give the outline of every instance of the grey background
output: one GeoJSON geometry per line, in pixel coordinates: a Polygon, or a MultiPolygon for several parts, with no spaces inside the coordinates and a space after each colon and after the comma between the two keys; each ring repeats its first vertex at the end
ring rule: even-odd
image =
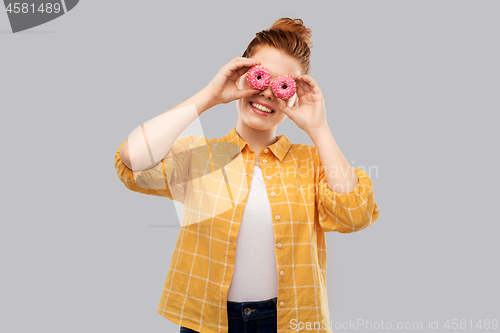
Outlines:
{"type": "MultiPolygon", "coordinates": [[[[172,201],[128,191],[115,175],[114,153],[135,127],[187,99],[208,84],[219,68],[242,53],[257,31],[269,28],[276,19],[286,16],[301,18],[313,34],[311,76],[316,79],[325,97],[329,123],[337,143],[353,167],[377,166],[378,174],[371,174],[381,215],[374,225],[356,234],[328,233],[328,294],[332,321],[342,323],[362,319],[374,323],[423,322],[425,332],[429,320],[439,320],[440,330],[447,319],[463,319],[475,323],[481,319],[500,319],[498,253],[498,151],[499,60],[499,1],[340,1],[236,2],[192,1],[172,3],[163,1],[112,1],[82,1],[69,14],[30,30],[12,35],[5,11],[0,14],[2,147],[1,298],[0,331],[9,332],[178,332],[179,327],[155,312],[180,228],[172,201]]],[[[221,137],[237,124],[235,102],[215,107],[199,117],[206,137],[221,137]]],[[[293,143],[314,144],[289,118],[278,127],[277,135],[285,133],[293,143]]],[[[374,331],[360,327],[357,331],[374,331]]]]}

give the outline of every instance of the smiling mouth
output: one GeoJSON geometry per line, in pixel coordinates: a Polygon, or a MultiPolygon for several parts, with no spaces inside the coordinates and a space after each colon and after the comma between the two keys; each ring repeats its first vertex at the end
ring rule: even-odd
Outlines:
{"type": "MultiPolygon", "coordinates": [[[[249,102],[249,105],[256,110],[263,113],[270,114],[274,113],[275,111],[273,110],[270,112],[259,109],[258,107],[263,107],[260,105],[255,103],[249,102]]],[[[266,109],[268,109],[267,107],[266,109]]]]}

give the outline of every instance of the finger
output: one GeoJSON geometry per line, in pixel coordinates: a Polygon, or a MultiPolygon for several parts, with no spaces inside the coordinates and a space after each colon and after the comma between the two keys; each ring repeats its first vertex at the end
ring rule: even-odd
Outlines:
{"type": "Polygon", "coordinates": [[[245,74],[252,67],[261,63],[257,61],[252,59],[249,59],[236,62],[229,69],[234,72],[238,73],[238,77],[245,74]]]}
{"type": "Polygon", "coordinates": [[[239,75],[240,76],[246,74],[250,68],[251,68],[255,65],[252,65],[248,66],[244,66],[236,70],[236,71],[239,75]]]}
{"type": "Polygon", "coordinates": [[[248,67],[249,68],[256,65],[260,64],[260,62],[254,59],[248,58],[237,58],[232,61],[226,65],[229,69],[233,71],[240,68],[244,67],[248,67]]]}
{"type": "Polygon", "coordinates": [[[288,115],[291,110],[292,110],[285,101],[286,100],[280,99],[278,97],[278,105],[281,111],[287,115],[288,115]]]}
{"type": "Polygon", "coordinates": [[[243,75],[245,75],[252,66],[253,68],[253,65],[249,65],[251,66],[245,66],[232,70],[227,70],[227,75],[231,80],[235,81],[240,77],[243,75]]]}
{"type": "Polygon", "coordinates": [[[249,60],[253,60],[258,62],[259,61],[253,58],[243,57],[237,57],[232,60],[244,60],[242,61],[249,60]]]}
{"type": "Polygon", "coordinates": [[[301,83],[303,88],[306,93],[308,93],[312,90],[311,89],[308,82],[305,80],[304,75],[300,75],[297,77],[297,81],[301,83]]]}
{"type": "Polygon", "coordinates": [[[296,82],[296,88],[298,92],[300,89],[300,93],[298,93],[298,96],[301,97],[307,93],[308,92],[307,88],[307,83],[303,80],[302,75],[292,75],[292,77],[296,82]]]}
{"type": "Polygon", "coordinates": [[[307,75],[303,75],[302,78],[304,82],[306,82],[310,90],[311,91],[316,94],[321,94],[321,91],[318,84],[317,84],[316,80],[311,77],[307,75]]]}
{"type": "Polygon", "coordinates": [[[236,98],[234,99],[239,99],[249,97],[253,95],[259,91],[260,90],[249,88],[247,89],[238,90],[236,93],[236,98]]]}
{"type": "Polygon", "coordinates": [[[306,92],[304,88],[303,89],[303,85],[300,81],[296,80],[296,92],[298,97],[300,98],[306,94],[306,92]]]}

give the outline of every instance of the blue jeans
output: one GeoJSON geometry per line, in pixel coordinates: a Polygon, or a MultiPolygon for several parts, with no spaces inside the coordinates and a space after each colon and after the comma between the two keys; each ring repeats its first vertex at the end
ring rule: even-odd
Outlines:
{"type": "MultiPolygon", "coordinates": [[[[251,302],[237,302],[227,301],[228,329],[229,333],[277,333],[277,310],[276,305],[277,301],[277,297],[275,297],[267,300],[251,302]]],[[[180,332],[183,333],[192,332],[198,332],[181,325],[180,332]]]]}

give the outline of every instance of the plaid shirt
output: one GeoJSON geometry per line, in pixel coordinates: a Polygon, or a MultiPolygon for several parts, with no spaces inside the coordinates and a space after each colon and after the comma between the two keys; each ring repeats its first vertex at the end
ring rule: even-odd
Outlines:
{"type": "MultiPolygon", "coordinates": [[[[204,136],[186,136],[177,139],[164,159],[151,169],[134,172],[123,164],[119,152],[125,141],[115,154],[115,168],[120,179],[128,189],[145,194],[166,197],[184,204],[184,210],[177,241],[157,310],[159,314],[177,324],[202,332],[228,332],[227,295],[234,269],[237,236],[252,178],[256,155],[233,128],[224,138],[207,140],[204,136]]],[[[360,183],[349,193],[338,194],[328,187],[327,179],[316,146],[301,144],[292,144],[283,133],[275,143],[263,149],[258,157],[271,206],[278,274],[277,313],[278,332],[331,332],[326,279],[327,250],[325,232],[349,233],[359,231],[373,224],[380,215],[375,201],[372,181],[362,169],[354,169],[360,183]]]]}

